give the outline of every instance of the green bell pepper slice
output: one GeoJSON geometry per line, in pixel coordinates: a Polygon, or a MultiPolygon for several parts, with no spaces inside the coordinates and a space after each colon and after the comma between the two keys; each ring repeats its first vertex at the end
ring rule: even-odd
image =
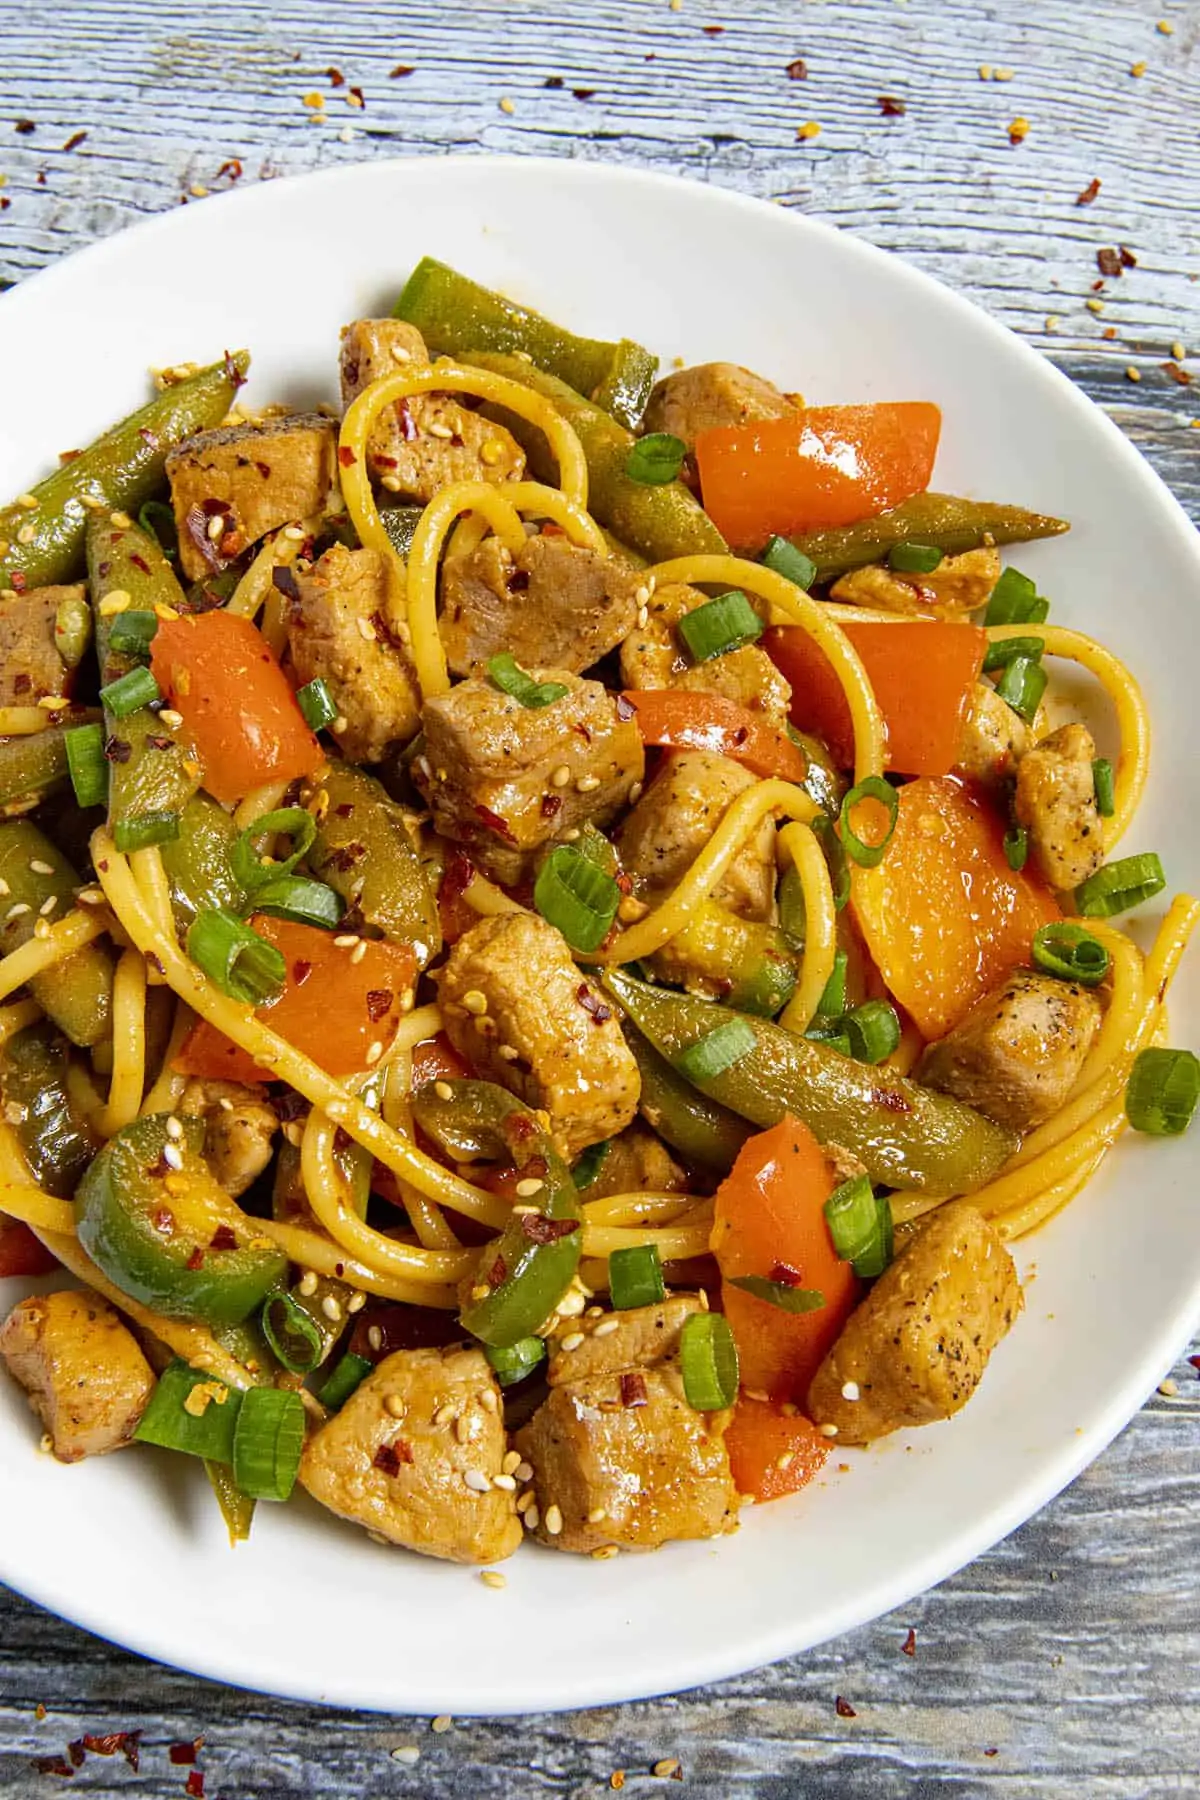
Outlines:
{"type": "Polygon", "coordinates": [[[23,806],[32,807],[50,794],[67,786],[69,782],[69,768],[65,738],[66,729],[100,721],[102,715],[97,708],[74,707],[57,714],[49,727],[37,733],[0,738],[0,807],[11,810],[23,806]]]}
{"type": "Polygon", "coordinates": [[[858,567],[884,561],[892,547],[907,542],[935,545],[946,555],[960,554],[988,543],[1003,545],[1060,535],[1070,528],[1066,521],[1017,506],[928,492],[917,495],[888,512],[848,526],[820,530],[794,537],[791,541],[816,564],[815,585],[825,584],[858,567]]]}
{"type": "Polygon", "coordinates": [[[328,804],[318,807],[317,836],[306,857],[313,875],[327,884],[370,925],[390,940],[411,945],[421,969],[434,959],[441,949],[442,935],[436,901],[407,827],[404,813],[375,778],[347,762],[331,762],[319,784],[328,804]]]}
{"type": "Polygon", "coordinates": [[[723,1173],[728,1173],[746,1140],[752,1135],[752,1127],[736,1113],[701,1094],[664,1058],[633,1024],[627,1021],[624,1034],[638,1066],[641,1082],[639,1109],[643,1118],[661,1138],[690,1162],[723,1173]]]}
{"type": "Polygon", "coordinates": [[[246,909],[247,897],[232,868],[232,850],[240,835],[229,814],[205,793],[196,793],[181,810],[179,836],[161,845],[160,852],[170,889],[174,918],[182,936],[202,909],[221,909],[239,916],[246,909]]]}
{"type": "Polygon", "coordinates": [[[0,1051],[0,1089],[6,1112],[37,1185],[59,1198],[71,1197],[81,1176],[99,1148],[99,1141],[73,1107],[67,1088],[67,1052],[65,1040],[44,1021],[15,1034],[0,1051]]]}
{"type": "MultiPolygon", "coordinates": [[[[0,824],[0,880],[4,881],[0,934],[0,953],[8,954],[33,937],[39,917],[62,918],[71,911],[80,882],[78,874],[58,848],[27,817],[0,824]]],[[[109,1035],[114,958],[106,945],[94,940],[31,980],[30,991],[47,1014],[76,1045],[90,1048],[109,1035]]]]}

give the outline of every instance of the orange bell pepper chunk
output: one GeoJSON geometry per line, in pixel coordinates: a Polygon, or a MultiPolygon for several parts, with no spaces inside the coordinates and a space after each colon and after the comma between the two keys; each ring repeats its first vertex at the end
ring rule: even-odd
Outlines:
{"type": "Polygon", "coordinates": [[[837,1257],[824,1215],[823,1206],[836,1184],[831,1165],[812,1132],[800,1120],[787,1116],[778,1124],[749,1138],[715,1197],[711,1246],[722,1274],[722,1305],[738,1347],[742,1386],[751,1393],[765,1393],[771,1400],[804,1403],[810,1380],[860,1295],[861,1285],[851,1266],[837,1257]],[[731,1277],[756,1275],[823,1292],[826,1305],[809,1313],[789,1313],[733,1285],[731,1277]]]}
{"type": "MultiPolygon", "coordinates": [[[[886,733],[886,767],[910,776],[943,776],[957,763],[966,718],[988,641],[982,628],[969,624],[932,621],[877,622],[852,620],[842,627],[860,658],[882,712],[886,733]]],[[[791,718],[796,727],[823,739],[839,766],[850,768],[854,761],[853,728],[844,690],[822,648],[799,627],[774,627],[764,634],[763,646],[792,687],[791,718]]]]}
{"type": "Polygon", "coordinates": [[[1029,962],[1034,932],[1062,916],[1050,892],[1027,871],[1012,871],[1003,852],[1003,824],[984,794],[952,778],[918,780],[901,787],[895,829],[883,859],[874,869],[852,868],[852,908],[864,940],[892,995],[909,1012],[925,1039],[938,1039],[954,1027],[974,1004],[1017,966],[1029,962]]]}
{"type": "Polygon", "coordinates": [[[476,1079],[474,1071],[454,1047],[444,1032],[439,1032],[434,1036],[415,1045],[412,1054],[412,1084],[414,1088],[433,1080],[476,1079]]]}
{"type": "Polygon", "coordinates": [[[849,525],[891,509],[929,487],[940,434],[941,410],[927,401],[804,408],[783,417],[744,425],[714,427],[698,433],[695,449],[705,510],[733,548],[757,553],[772,534],[784,535],[849,525]]]}
{"type": "Polygon", "coordinates": [[[738,1493],[764,1503],[798,1491],[819,1473],[831,1449],[830,1441],[822,1437],[814,1424],[801,1413],[785,1414],[778,1407],[741,1395],[724,1439],[730,1461],[732,1478],[738,1493]]]}
{"type": "MultiPolygon", "coordinates": [[[[362,939],[366,952],[355,962],[356,949],[336,946],[333,933],[303,924],[257,914],[249,921],[255,932],[281,951],[287,964],[286,986],[276,1002],[256,1009],[256,1017],[333,1076],[347,1076],[371,1067],[370,1050],[377,1044],[385,1051],[410,1005],[416,978],[416,958],[409,946],[362,939]]],[[[176,1072],[199,1077],[251,1083],[273,1080],[274,1074],[201,1018],[187,1035],[173,1064],[176,1072]]]]}
{"type": "Polygon", "coordinates": [[[182,715],[203,766],[203,786],[221,802],[229,804],[267,783],[313,774],[325,763],[324,751],[304,719],[289,684],[263,636],[248,619],[218,610],[161,622],[152,643],[151,671],[171,706],[182,715]]]}
{"type": "Polygon", "coordinates": [[[710,751],[739,762],[761,777],[777,777],[799,783],[807,776],[807,761],[801,748],[761,717],[726,696],[683,690],[632,690],[621,695],[622,704],[633,708],[644,744],[669,748],[710,751]]]}

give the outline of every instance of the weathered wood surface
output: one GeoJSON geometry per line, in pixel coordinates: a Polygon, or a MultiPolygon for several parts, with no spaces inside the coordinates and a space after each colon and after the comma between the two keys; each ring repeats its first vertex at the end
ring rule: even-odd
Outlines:
{"type": "MultiPolygon", "coordinates": [[[[646,162],[797,206],[896,250],[959,289],[1051,354],[1126,430],[1200,520],[1200,389],[1176,385],[1161,368],[1175,343],[1200,349],[1200,6],[1169,0],[857,0],[681,0],[555,0],[555,4],[211,0],[203,10],[159,0],[59,5],[0,3],[0,276],[16,280],[91,239],[230,179],[217,169],[237,157],[248,181],[361,158],[466,148],[646,162]],[[1126,244],[1139,265],[1095,296],[1097,248],[1126,244]],[[879,94],[906,99],[904,118],[881,116],[879,94]],[[979,64],[1012,71],[1012,81],[980,80],[979,64]],[[1095,176],[1103,185],[1090,207],[1074,203],[1095,176]],[[1030,135],[1013,147],[1007,126],[1026,117],[1030,135]],[[785,64],[805,57],[808,80],[788,80],[785,64]],[[822,125],[819,138],[796,141],[806,119],[822,125]],[[317,120],[302,96],[326,94],[317,120]]],[[[999,1548],[910,1608],[797,1660],[676,1699],[552,1718],[465,1723],[436,1736],[425,1721],[358,1716],[243,1696],[120,1654],[10,1595],[0,1595],[0,1797],[42,1791],[29,1761],[88,1731],[144,1727],[142,1773],[91,1757],[72,1785],[96,1794],[181,1795],[186,1770],[168,1764],[167,1744],[203,1733],[209,1798],[597,1796],[621,1767],[630,1793],[665,1792],[651,1764],[678,1755],[689,1791],[795,1800],[923,1799],[1122,1800],[1200,1794],[1200,1596],[1200,1385],[1185,1360],[1174,1397],[1155,1397],[1106,1455],[1058,1501],[999,1548]],[[421,1749],[414,1768],[388,1757],[403,1744],[421,1749]],[[835,1695],[851,1700],[858,1717],[837,1716],[835,1695]],[[911,1625],[917,1652],[900,1652],[911,1625]]]]}

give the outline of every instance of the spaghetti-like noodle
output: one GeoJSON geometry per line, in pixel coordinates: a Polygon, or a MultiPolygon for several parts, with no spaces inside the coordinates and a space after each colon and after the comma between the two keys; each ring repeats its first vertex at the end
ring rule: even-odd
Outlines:
{"type": "Polygon", "coordinates": [[[109,928],[109,922],[103,912],[93,908],[87,911],[76,910],[49,926],[44,936],[34,936],[0,960],[0,999],[4,998],[104,934],[109,928]]]}
{"type": "Polygon", "coordinates": [[[790,857],[800,880],[805,904],[805,940],[801,974],[794,993],[780,1017],[780,1024],[802,1035],[810,1023],[835,965],[836,951],[836,915],[831,878],[825,856],[812,830],[802,823],[790,823],[779,832],[779,844],[790,857]]]}

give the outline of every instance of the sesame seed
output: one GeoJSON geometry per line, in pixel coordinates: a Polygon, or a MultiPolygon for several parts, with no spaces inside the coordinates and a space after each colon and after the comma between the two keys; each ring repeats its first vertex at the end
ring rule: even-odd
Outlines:
{"type": "Polygon", "coordinates": [[[547,1509],[544,1516],[545,1530],[552,1536],[560,1535],[563,1527],[563,1519],[561,1510],[557,1504],[553,1503],[547,1509]]]}
{"type": "Polygon", "coordinates": [[[540,1513],[538,1507],[531,1503],[522,1515],[524,1527],[531,1531],[536,1530],[540,1520],[540,1513]]]}
{"type": "Polygon", "coordinates": [[[1176,342],[1171,347],[1171,352],[1173,359],[1177,362],[1183,362],[1187,356],[1187,352],[1182,343],[1176,342]]]}
{"type": "Polygon", "coordinates": [[[495,466],[504,459],[504,445],[498,440],[487,440],[482,446],[480,452],[481,460],[488,466],[495,466]]]}
{"type": "Polygon", "coordinates": [[[606,1545],[595,1549],[590,1553],[592,1560],[611,1560],[619,1554],[617,1545],[606,1545]]]}
{"type": "Polygon", "coordinates": [[[26,903],[18,902],[8,909],[6,917],[10,920],[29,913],[33,909],[26,903]]]}
{"type": "Polygon", "coordinates": [[[22,508],[28,510],[37,510],[39,506],[39,500],[31,493],[27,492],[18,496],[16,504],[22,508]]]}
{"type": "Polygon", "coordinates": [[[487,1014],[488,1008],[487,997],[479,990],[473,989],[467,991],[462,997],[462,1004],[468,1012],[477,1015],[487,1014]]]}
{"type": "Polygon", "coordinates": [[[456,1418],[458,1411],[457,1405],[453,1401],[442,1404],[433,1414],[433,1423],[438,1427],[449,1423],[456,1418]]]}
{"type": "Polygon", "coordinates": [[[366,1295],[362,1292],[354,1292],[347,1301],[345,1309],[348,1315],[353,1315],[362,1310],[366,1302],[366,1295]]]}
{"type": "Polygon", "coordinates": [[[368,1329],[367,1336],[369,1348],[377,1354],[383,1346],[383,1333],[381,1327],[372,1324],[368,1329]]]}
{"type": "Polygon", "coordinates": [[[419,1761],[420,1751],[416,1745],[407,1745],[393,1748],[390,1753],[390,1759],[403,1766],[412,1767],[419,1761]]]}
{"type": "Polygon", "coordinates": [[[22,545],[28,545],[34,542],[36,535],[36,531],[33,525],[27,524],[20,527],[17,532],[17,542],[22,545]]]}
{"type": "Polygon", "coordinates": [[[377,638],[377,633],[372,621],[360,617],[356,622],[359,634],[366,642],[375,642],[377,638]]]}
{"type": "Polygon", "coordinates": [[[832,1439],[838,1435],[838,1428],[835,1424],[827,1423],[818,1427],[819,1433],[824,1437],[832,1439]]]}
{"type": "Polygon", "coordinates": [[[1140,60],[1131,65],[1130,74],[1136,78],[1140,78],[1145,75],[1148,65],[1145,60],[1140,60]]]}
{"type": "Polygon", "coordinates": [[[849,1402],[857,1402],[860,1398],[860,1388],[858,1383],[852,1380],[848,1380],[842,1385],[841,1394],[844,1399],[849,1402]]]}
{"type": "Polygon", "coordinates": [[[486,1388],[479,1391],[477,1397],[480,1403],[489,1413],[497,1413],[499,1406],[498,1396],[493,1388],[486,1388]]]}
{"type": "Polygon", "coordinates": [[[607,1510],[602,1506],[598,1506],[587,1513],[587,1522],[590,1524],[596,1524],[601,1522],[607,1518],[607,1510]]]}
{"type": "Polygon", "coordinates": [[[34,931],[35,938],[44,941],[50,938],[51,933],[51,929],[48,922],[43,918],[39,917],[35,924],[34,931]]]}
{"type": "Polygon", "coordinates": [[[512,1474],[500,1473],[492,1478],[492,1484],[494,1488],[509,1492],[515,1492],[517,1487],[516,1479],[512,1474]]]}
{"type": "Polygon", "coordinates": [[[660,1760],[653,1765],[652,1774],[660,1778],[673,1778],[681,1768],[679,1758],[669,1757],[660,1760]]]}
{"type": "Polygon", "coordinates": [[[455,434],[452,428],[447,424],[439,420],[435,420],[426,427],[428,434],[442,441],[451,441],[455,434]]]}
{"type": "Polygon", "coordinates": [[[499,109],[507,115],[513,115],[516,109],[514,101],[509,96],[502,96],[498,103],[499,109]]]}
{"type": "Polygon", "coordinates": [[[335,948],[355,948],[360,940],[357,934],[349,933],[336,935],[333,940],[335,948]]]}
{"type": "Polygon", "coordinates": [[[646,629],[649,622],[649,613],[647,605],[642,605],[638,610],[636,617],[636,623],[639,628],[646,629]]]}
{"type": "Polygon", "coordinates": [[[469,1469],[463,1473],[463,1483],[470,1491],[478,1493],[486,1493],[490,1491],[491,1484],[488,1477],[480,1471],[475,1469],[469,1469]]]}
{"type": "Polygon", "coordinates": [[[644,790],[644,783],[638,781],[633,784],[629,791],[629,804],[634,806],[641,797],[644,790]]]}
{"type": "Polygon", "coordinates": [[[516,1503],[516,1511],[522,1515],[535,1505],[535,1495],[533,1489],[529,1489],[521,1494],[516,1503]]]}
{"type": "Polygon", "coordinates": [[[331,1294],[326,1294],[322,1300],[321,1305],[321,1310],[324,1316],[332,1323],[339,1323],[343,1317],[343,1308],[337,1298],[331,1294]]]}
{"type": "Polygon", "coordinates": [[[466,1444],[472,1436],[471,1419],[465,1414],[459,1413],[454,1422],[454,1432],[457,1443],[466,1444]]]}
{"type": "Polygon", "coordinates": [[[37,704],[42,709],[52,713],[63,711],[69,707],[70,702],[67,697],[60,695],[49,695],[41,697],[37,704]]]}
{"type": "Polygon", "coordinates": [[[223,536],[226,528],[226,521],[223,514],[216,514],[209,522],[207,528],[207,537],[214,542],[223,536]]]}
{"type": "Polygon", "coordinates": [[[1135,366],[1129,365],[1125,371],[1126,379],[1133,383],[1139,383],[1142,379],[1140,371],[1135,366]]]}
{"type": "Polygon", "coordinates": [[[532,1198],[543,1190],[545,1184],[542,1179],[534,1177],[527,1177],[517,1182],[515,1190],[518,1197],[522,1199],[532,1198]]]}
{"type": "Polygon", "coordinates": [[[350,954],[350,960],[352,964],[356,965],[360,964],[367,954],[367,943],[364,941],[360,941],[350,954]]]}
{"type": "Polygon", "coordinates": [[[604,1319],[595,1327],[593,1335],[598,1338],[610,1335],[619,1329],[620,1322],[612,1316],[604,1319]]]}
{"type": "Polygon", "coordinates": [[[30,871],[36,874],[48,876],[53,875],[55,871],[52,865],[36,858],[30,860],[29,865],[30,871]]]}
{"type": "Polygon", "coordinates": [[[450,1715],[443,1714],[434,1718],[431,1723],[431,1729],[434,1733],[443,1734],[451,1729],[453,1721],[450,1715]]]}
{"type": "Polygon", "coordinates": [[[570,1333],[562,1339],[560,1347],[562,1351],[569,1353],[580,1347],[585,1341],[585,1334],[579,1330],[570,1333]]]}
{"type": "Polygon", "coordinates": [[[785,1472],[791,1465],[795,1457],[795,1452],[791,1451],[786,1451],[777,1458],[775,1466],[780,1473],[785,1472]]]}
{"type": "Polygon", "coordinates": [[[513,1046],[506,1043],[501,1043],[497,1048],[497,1052],[501,1059],[511,1062],[516,1061],[519,1057],[519,1051],[513,1046]]]}
{"type": "Polygon", "coordinates": [[[318,1285],[318,1276],[313,1270],[306,1270],[297,1284],[297,1288],[300,1295],[305,1298],[310,1297],[316,1292],[318,1285]]]}
{"type": "Polygon", "coordinates": [[[769,1403],[769,1394],[762,1390],[744,1388],[743,1391],[746,1398],[752,1401],[763,1403],[769,1403]]]}
{"type": "Polygon", "coordinates": [[[820,124],[810,120],[801,125],[797,130],[797,139],[801,141],[809,141],[814,139],[820,134],[821,128],[820,124]]]}
{"type": "Polygon", "coordinates": [[[371,1066],[379,1061],[383,1054],[384,1047],[382,1042],[377,1040],[370,1045],[366,1053],[366,1066],[371,1066]]]}
{"type": "Polygon", "coordinates": [[[1175,28],[1173,21],[1162,19],[1157,22],[1156,29],[1161,35],[1168,36],[1173,35],[1175,28]]]}
{"type": "Polygon", "coordinates": [[[576,784],[577,791],[581,793],[588,793],[593,792],[601,786],[600,778],[592,774],[580,778],[576,784]]]}
{"type": "Polygon", "coordinates": [[[453,1097],[453,1090],[449,1083],[440,1080],[435,1083],[435,1093],[437,1097],[445,1101],[450,1101],[453,1097]]]}
{"type": "Polygon", "coordinates": [[[353,127],[349,125],[344,125],[338,133],[339,141],[345,144],[353,143],[356,134],[353,127]]]}
{"type": "Polygon", "coordinates": [[[165,1129],[168,1137],[175,1141],[180,1141],[185,1133],[181,1122],[175,1115],[170,1115],[166,1121],[165,1129]]]}
{"type": "Polygon", "coordinates": [[[55,909],[59,903],[57,895],[49,895],[39,908],[39,914],[43,917],[48,917],[55,909]]]}
{"type": "Polygon", "coordinates": [[[571,1291],[564,1295],[558,1304],[557,1312],[562,1318],[577,1317],[583,1312],[585,1304],[585,1298],[583,1294],[577,1291],[571,1291]]]}
{"type": "Polygon", "coordinates": [[[1104,312],[1104,302],[1096,298],[1089,298],[1085,301],[1085,305],[1089,311],[1098,316],[1104,312]]]}
{"type": "Polygon", "coordinates": [[[571,780],[572,772],[566,764],[556,767],[551,776],[551,785],[558,788],[566,786],[571,780]]]}
{"type": "MultiPolygon", "coordinates": [[[[85,906],[94,906],[104,904],[105,896],[102,889],[90,886],[80,890],[76,897],[78,903],[85,906]]],[[[6,884],[1,891],[6,895],[9,891],[6,884]]]]}
{"type": "Polygon", "coordinates": [[[1006,82],[1011,81],[1014,77],[1014,72],[1011,68],[1003,67],[998,67],[993,70],[992,79],[998,82],[1006,82]]]}
{"type": "Polygon", "coordinates": [[[1011,143],[1017,144],[1023,141],[1029,135],[1030,127],[1029,120],[1019,115],[1010,122],[1008,129],[1008,135],[1011,143]]]}
{"type": "Polygon", "coordinates": [[[163,1161],[171,1168],[177,1171],[182,1171],[184,1164],[183,1154],[175,1143],[169,1142],[163,1146],[162,1155],[163,1161]]]}
{"type": "Polygon", "coordinates": [[[520,1454],[514,1450],[510,1450],[505,1455],[502,1461],[502,1472],[506,1474],[513,1474],[519,1466],[521,1461],[520,1454]]]}
{"type": "Polygon", "coordinates": [[[1178,1386],[1174,1379],[1170,1377],[1166,1377],[1158,1386],[1158,1392],[1165,1397],[1171,1398],[1177,1396],[1179,1391],[1178,1386]]]}
{"type": "Polygon", "coordinates": [[[390,1393],[384,1397],[383,1405],[385,1410],[390,1417],[398,1420],[404,1418],[407,1410],[405,1403],[401,1396],[395,1393],[390,1393]]]}
{"type": "Polygon", "coordinates": [[[480,1575],[481,1582],[490,1588],[498,1590],[503,1589],[507,1586],[507,1580],[503,1573],[495,1570],[483,1570],[480,1575]]]}

